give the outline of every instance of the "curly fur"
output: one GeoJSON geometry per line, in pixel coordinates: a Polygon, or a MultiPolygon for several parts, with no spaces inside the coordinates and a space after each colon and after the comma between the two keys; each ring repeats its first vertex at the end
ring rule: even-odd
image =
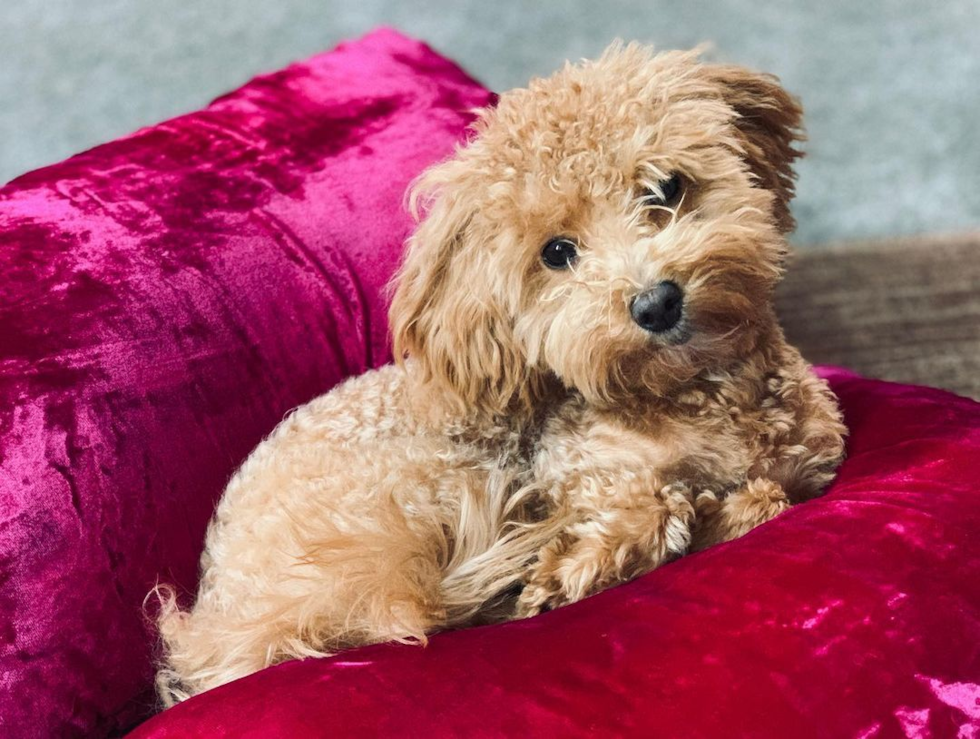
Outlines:
{"type": "Polygon", "coordinates": [[[198,601],[186,612],[165,589],[159,624],[166,654],[157,685],[167,704],[278,662],[380,641],[422,642],[435,630],[531,615],[575,601],[694,549],[731,539],[824,489],[843,455],[842,426],[833,396],[784,338],[772,310],[772,291],[782,272],[801,109],[772,76],[700,62],[697,51],[654,54],[643,46],[614,44],[599,60],[572,66],[502,96],[497,107],[481,112],[473,140],[419,179],[411,203],[424,213],[396,282],[390,316],[398,363],[358,377],[293,412],[249,457],[226,489],[207,536],[198,601]],[[684,287],[684,319],[669,335],[652,336],[630,320],[629,303],[641,290],[666,278],[684,287]],[[572,270],[554,272],[541,265],[541,245],[555,235],[574,235],[582,247],[572,270]],[[671,208],[645,206],[638,193],[676,172],[684,179],[683,198],[671,208]]]}

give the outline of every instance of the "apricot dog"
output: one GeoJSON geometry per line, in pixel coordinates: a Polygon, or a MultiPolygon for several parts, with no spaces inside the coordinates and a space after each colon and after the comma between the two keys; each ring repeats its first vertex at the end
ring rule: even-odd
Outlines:
{"type": "Polygon", "coordinates": [[[248,458],[226,489],[207,536],[197,603],[184,612],[165,588],[159,624],[166,654],[157,685],[166,704],[283,661],[381,641],[423,642],[431,632],[474,623],[525,617],[573,602],[697,549],[742,535],[792,505],[821,493],[841,460],[843,427],[833,396],[784,338],[771,305],[785,256],[801,110],[774,78],[735,67],[702,63],[696,51],[655,54],[643,46],[614,44],[598,61],[580,63],[501,97],[496,108],[481,111],[474,139],[421,178],[412,194],[412,211],[424,213],[396,282],[390,315],[397,363],[355,378],[292,413],[248,458]]]}

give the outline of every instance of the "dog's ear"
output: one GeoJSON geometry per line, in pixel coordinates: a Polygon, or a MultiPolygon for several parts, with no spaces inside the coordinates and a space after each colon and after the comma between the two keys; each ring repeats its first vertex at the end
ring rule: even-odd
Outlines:
{"type": "Polygon", "coordinates": [[[734,122],[746,161],[761,186],[774,194],[773,215],[778,228],[784,233],[792,231],[796,224],[788,207],[795,193],[794,161],[803,155],[794,145],[804,139],[802,124],[802,109],[798,100],[784,89],[775,76],[756,72],[737,66],[705,65],[704,69],[720,91],[724,100],[736,114],[734,122]]]}
{"type": "Polygon", "coordinates": [[[489,241],[494,237],[473,224],[478,201],[477,185],[468,181],[472,176],[469,166],[455,159],[429,170],[413,187],[410,203],[416,216],[420,205],[427,212],[409,242],[407,256],[395,280],[390,315],[396,361],[403,362],[406,357],[419,364],[426,381],[434,382],[454,395],[461,409],[495,415],[507,413],[529,390],[526,361],[514,338],[511,319],[498,289],[502,276],[489,241]]]}

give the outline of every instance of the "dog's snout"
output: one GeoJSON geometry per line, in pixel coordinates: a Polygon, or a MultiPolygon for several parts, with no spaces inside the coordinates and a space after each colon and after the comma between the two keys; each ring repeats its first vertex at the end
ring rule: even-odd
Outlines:
{"type": "Polygon", "coordinates": [[[631,314],[635,323],[642,328],[652,333],[660,333],[665,332],[677,325],[681,318],[683,307],[683,293],[680,287],[671,281],[662,281],[652,288],[635,297],[630,307],[631,314]]]}

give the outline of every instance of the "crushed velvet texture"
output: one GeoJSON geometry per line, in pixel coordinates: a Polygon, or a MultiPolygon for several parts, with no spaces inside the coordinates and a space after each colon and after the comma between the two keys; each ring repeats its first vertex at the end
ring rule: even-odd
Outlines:
{"type": "Polygon", "coordinates": [[[394,269],[411,222],[402,205],[406,186],[425,166],[448,155],[471,119],[471,109],[493,102],[488,92],[430,49],[391,31],[383,31],[253,82],[204,109],[20,178],[0,191],[0,736],[102,735],[124,729],[152,710],[152,634],[140,604],[158,576],[193,591],[206,523],[230,473],[290,408],[309,400],[342,379],[389,360],[382,289],[394,269]]]}
{"type": "Polygon", "coordinates": [[[829,369],[830,383],[841,399],[850,431],[849,456],[828,495],[797,507],[738,540],[674,562],[634,582],[527,621],[436,635],[426,648],[395,645],[369,647],[324,659],[285,663],[198,696],[152,719],[132,735],[141,739],[194,736],[255,737],[371,736],[464,737],[651,736],[676,737],[977,737],[980,718],[980,404],[940,391],[872,381],[829,369]]]}

